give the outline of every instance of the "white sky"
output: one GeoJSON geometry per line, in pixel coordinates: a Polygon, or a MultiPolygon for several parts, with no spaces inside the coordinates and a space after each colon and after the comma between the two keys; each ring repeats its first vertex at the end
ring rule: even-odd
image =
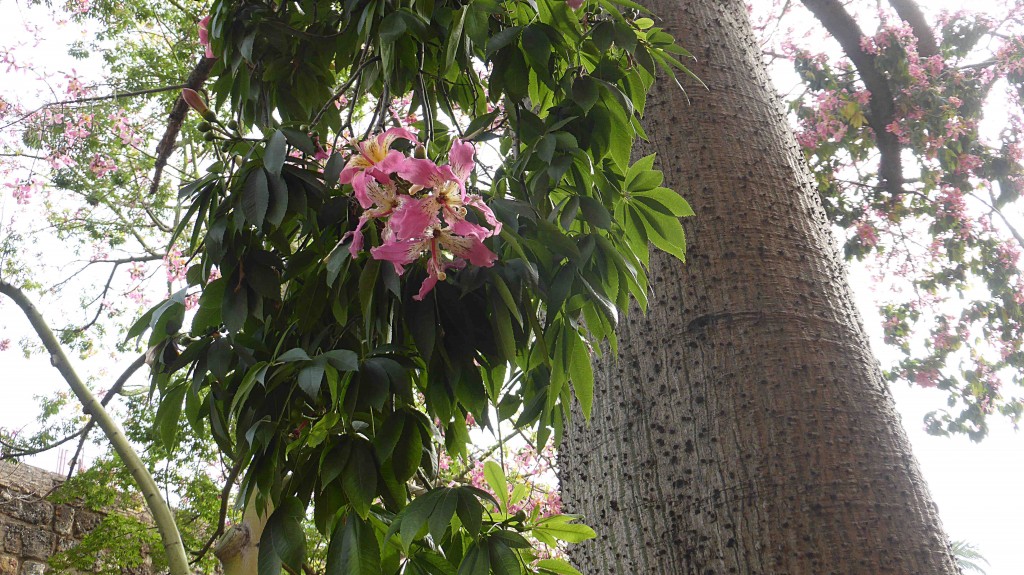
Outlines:
{"type": "MultiPolygon", "coordinates": [[[[1020,489],[1024,475],[1024,435],[1014,432],[1005,421],[993,420],[990,436],[978,445],[963,437],[941,438],[928,435],[923,431],[922,418],[925,413],[942,405],[945,397],[943,392],[897,385],[892,389],[916,455],[940,512],[945,527],[953,539],[963,539],[975,545],[991,564],[987,568],[988,575],[1018,575],[1024,572],[1021,546],[1024,541],[1024,498],[1020,489]]],[[[32,424],[36,411],[34,396],[47,395],[64,388],[63,382],[44,356],[24,359],[13,344],[12,349],[0,355],[0,427],[15,428],[32,424]]],[[[19,310],[8,300],[0,303],[0,339],[9,338],[14,342],[31,333],[19,310]]],[[[52,69],[59,69],[62,61],[69,67],[75,65],[65,57],[64,46],[69,39],[66,28],[48,37],[34,54],[52,69]]],[[[7,38],[23,32],[21,16],[27,8],[15,0],[0,0],[0,10],[5,16],[0,22],[0,34],[7,38]]],[[[875,315],[870,292],[858,289],[861,308],[876,351],[882,350],[880,323],[875,315]]],[[[62,451],[30,459],[36,465],[56,470],[62,451]]],[[[104,362],[110,371],[102,377],[110,383],[121,372],[111,361],[94,357],[90,363],[104,362]]],[[[14,204],[10,197],[1,197],[0,217],[14,204]]],[[[56,324],[63,320],[52,308],[42,308],[56,324]]],[[[75,446],[69,444],[62,458],[69,457],[75,446]]]]}

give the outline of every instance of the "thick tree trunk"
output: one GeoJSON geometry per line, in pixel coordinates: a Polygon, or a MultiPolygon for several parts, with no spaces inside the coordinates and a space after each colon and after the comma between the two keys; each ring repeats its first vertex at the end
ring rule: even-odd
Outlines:
{"type": "Polygon", "coordinates": [[[602,361],[592,423],[576,417],[559,457],[565,506],[599,531],[598,539],[574,548],[574,560],[588,574],[774,573],[811,574],[936,574],[957,572],[944,533],[862,329],[827,222],[761,60],[741,0],[654,0],[647,3],[698,61],[693,68],[710,89],[690,88],[688,98],[664,81],[648,103],[646,128],[670,185],[684,192],[698,215],[686,222],[690,242],[686,266],[661,256],[652,265],[652,295],[649,316],[633,313],[620,325],[620,358],[602,361]]]}

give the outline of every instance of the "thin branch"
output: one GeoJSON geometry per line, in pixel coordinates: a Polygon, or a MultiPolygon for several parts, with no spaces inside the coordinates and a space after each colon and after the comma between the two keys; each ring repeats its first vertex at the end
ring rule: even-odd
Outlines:
{"type": "MultiPolygon", "coordinates": [[[[116,395],[120,393],[129,378],[145,364],[146,357],[144,353],[136,359],[118,378],[100,401],[100,404],[105,407],[112,399],[116,395]]],[[[96,422],[95,417],[90,419],[80,433],[81,437],[75,452],[69,463],[68,480],[72,476],[76,465],[90,433],[96,422]]]]}
{"type": "MultiPolygon", "coordinates": [[[[170,114],[166,129],[156,149],[156,158],[153,177],[149,192],[154,195],[158,189],[163,170],[175,146],[175,142],[180,131],[188,110],[188,106],[179,94],[170,114]]],[[[199,90],[207,79],[217,59],[204,57],[196,65],[182,86],[195,90],[199,90]]]]}
{"type": "Polygon", "coordinates": [[[853,63],[870,94],[869,110],[866,115],[870,126],[875,134],[876,144],[880,152],[879,177],[886,189],[896,196],[902,193],[903,181],[900,143],[896,135],[888,131],[887,126],[894,120],[895,112],[894,96],[887,80],[875,65],[875,57],[862,49],[860,42],[864,35],[857,23],[838,0],[801,0],[839,44],[853,63]]]}
{"type": "Polygon", "coordinates": [[[72,367],[60,344],[39,312],[21,289],[0,279],[0,292],[9,297],[22,310],[49,354],[52,362],[82,404],[83,410],[95,419],[130,472],[144,497],[159,531],[172,575],[190,575],[190,570],[182,541],[171,510],[161,496],[157,484],[117,424],[106,411],[72,367]]]}
{"type": "Polygon", "coordinates": [[[221,503],[219,513],[218,527],[200,550],[194,553],[192,563],[197,564],[202,559],[224,532],[230,497],[230,493],[233,488],[242,467],[242,460],[239,460],[230,470],[228,477],[226,478],[225,485],[220,494],[221,503]]]}

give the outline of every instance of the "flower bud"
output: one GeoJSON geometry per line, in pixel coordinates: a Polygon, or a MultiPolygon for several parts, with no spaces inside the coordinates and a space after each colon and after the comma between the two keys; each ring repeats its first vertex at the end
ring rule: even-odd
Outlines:
{"type": "Polygon", "coordinates": [[[200,122],[197,126],[198,131],[203,132],[209,132],[212,128],[212,124],[206,121],[202,121],[204,122],[200,122]]]}
{"type": "Polygon", "coordinates": [[[207,113],[210,113],[210,110],[200,95],[196,91],[189,88],[183,88],[181,94],[182,98],[186,104],[205,118],[207,113]]]}
{"type": "Polygon", "coordinates": [[[417,144],[414,151],[414,156],[419,159],[427,159],[427,155],[425,147],[421,144],[417,144]]]}

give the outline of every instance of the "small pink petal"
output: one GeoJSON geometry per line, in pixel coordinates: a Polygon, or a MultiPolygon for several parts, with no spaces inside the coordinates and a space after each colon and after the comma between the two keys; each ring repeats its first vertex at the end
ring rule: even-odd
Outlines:
{"type": "Polygon", "coordinates": [[[465,204],[473,207],[479,211],[483,216],[486,222],[494,228],[490,235],[499,235],[502,228],[502,223],[496,217],[490,208],[479,195],[467,195],[464,201],[465,204]]]}
{"type": "Polygon", "coordinates": [[[422,301],[430,291],[432,291],[438,282],[438,278],[430,274],[423,282],[417,295],[413,296],[413,299],[417,301],[422,301]]]}

